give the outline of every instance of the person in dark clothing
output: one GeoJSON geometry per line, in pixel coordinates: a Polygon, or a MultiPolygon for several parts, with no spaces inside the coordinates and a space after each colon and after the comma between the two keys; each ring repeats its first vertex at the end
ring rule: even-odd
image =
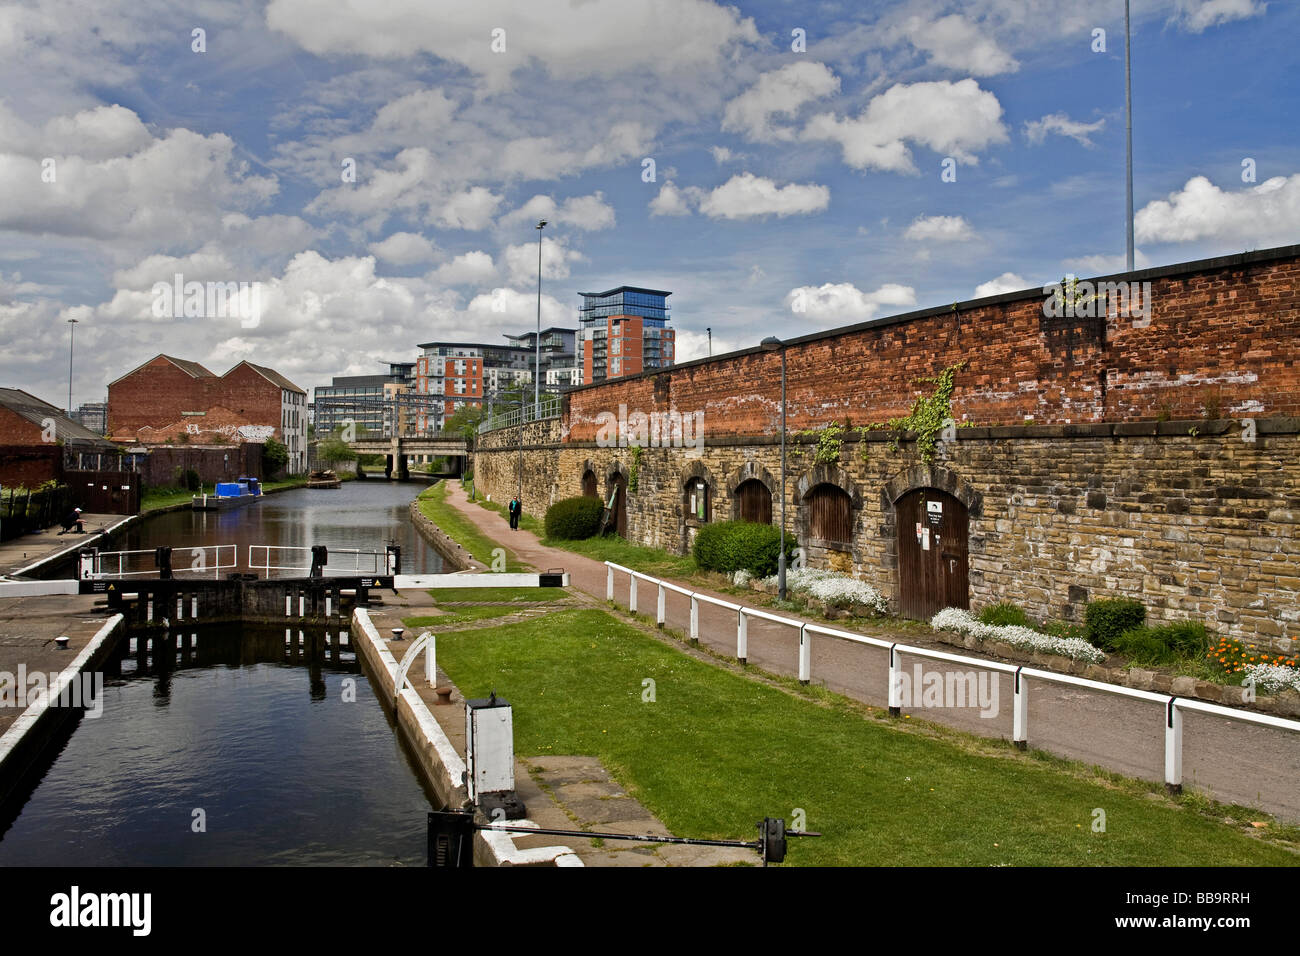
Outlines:
{"type": "Polygon", "coordinates": [[[84,533],[84,529],[82,521],[80,508],[75,508],[61,521],[62,530],[58,533],[61,535],[71,531],[75,528],[76,533],[84,533]]]}
{"type": "Polygon", "coordinates": [[[520,499],[517,494],[511,501],[508,509],[511,530],[518,530],[522,509],[522,504],[520,499]]]}

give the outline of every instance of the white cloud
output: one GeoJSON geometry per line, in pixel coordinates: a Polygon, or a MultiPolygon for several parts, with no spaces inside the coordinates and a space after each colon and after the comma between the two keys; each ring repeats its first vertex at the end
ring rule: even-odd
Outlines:
{"type": "MultiPolygon", "coordinates": [[[[526,286],[536,283],[538,267],[538,244],[534,242],[508,246],[504,251],[503,257],[510,284],[526,286]]],[[[563,239],[544,237],[541,252],[543,279],[564,279],[570,276],[569,263],[583,261],[585,257],[581,253],[567,248],[563,239]]]]}
{"type": "Polygon", "coordinates": [[[698,211],[712,218],[739,219],[773,215],[780,217],[825,211],[829,204],[830,191],[827,187],[816,184],[790,184],[779,187],[774,181],[745,172],[734,177],[700,198],[698,211]]]}
{"type": "Polygon", "coordinates": [[[610,228],[616,224],[615,209],[604,201],[603,193],[598,191],[586,196],[571,197],[558,205],[551,196],[537,194],[521,206],[501,217],[500,224],[504,227],[515,227],[527,224],[535,227],[538,220],[545,219],[552,225],[565,225],[588,231],[610,228]]]}
{"type": "Polygon", "coordinates": [[[1071,120],[1066,113],[1054,113],[1043,116],[1040,120],[1025,121],[1024,132],[1028,142],[1037,145],[1043,142],[1048,134],[1055,134],[1071,138],[1081,145],[1091,148],[1095,145],[1090,138],[1090,134],[1100,131],[1104,126],[1105,122],[1104,118],[1090,124],[1071,120]]]}
{"type": "MultiPolygon", "coordinates": [[[[1108,275],[1123,272],[1127,269],[1126,257],[1124,253],[1117,254],[1094,254],[1062,260],[1062,265],[1073,274],[1080,276],[1093,276],[1108,275]]],[[[1149,258],[1139,249],[1135,249],[1134,261],[1136,269],[1145,269],[1152,264],[1149,258]]]]}
{"type": "Polygon", "coordinates": [[[975,289],[973,297],[978,298],[997,295],[1004,293],[1025,290],[1033,285],[1017,274],[1012,272],[1005,272],[995,278],[980,284],[975,289]]]}
{"type": "Polygon", "coordinates": [[[722,123],[722,130],[742,133],[749,140],[770,142],[794,140],[796,133],[793,127],[772,125],[773,116],[793,118],[805,103],[828,96],[839,91],[841,82],[828,67],[816,61],[798,61],[779,69],[761,74],[753,86],[727,103],[722,123]]]}
{"type": "Polygon", "coordinates": [[[1181,190],[1170,194],[1168,199],[1151,202],[1135,214],[1135,238],[1144,242],[1182,242],[1210,238],[1248,245],[1269,246],[1300,242],[1300,173],[1287,177],[1274,177],[1256,186],[1235,192],[1224,192],[1202,175],[1190,179],[1181,190]]]}
{"type": "Polygon", "coordinates": [[[977,26],[960,15],[953,14],[932,22],[927,22],[918,17],[910,18],[904,28],[907,37],[916,48],[929,53],[932,64],[979,76],[988,76],[1017,71],[1020,65],[1012,56],[1000,48],[994,39],[983,34],[977,26]]]}
{"type": "Polygon", "coordinates": [[[686,190],[679,190],[672,181],[666,181],[661,187],[658,194],[649,202],[649,208],[652,216],[684,216],[691,214],[691,201],[693,197],[689,186],[686,190]]]}
{"type": "Polygon", "coordinates": [[[923,216],[917,218],[904,232],[904,239],[915,241],[964,241],[974,238],[975,234],[967,219],[960,216],[923,216]]]}
{"type": "MultiPolygon", "coordinates": [[[[466,309],[466,317],[470,320],[509,330],[514,333],[534,327],[537,317],[537,301],[536,292],[520,291],[506,287],[499,287],[473,297],[466,309]]],[[[561,303],[553,297],[544,293],[541,299],[541,321],[543,329],[549,326],[572,326],[572,308],[561,303]]],[[[492,336],[475,331],[473,341],[491,341],[492,336]]]]}
{"type": "Polygon", "coordinates": [[[1178,0],[1176,13],[1172,20],[1189,32],[1200,33],[1210,27],[1230,21],[1264,15],[1267,4],[1256,0],[1178,0]]]}
{"type": "Polygon", "coordinates": [[[844,324],[873,318],[882,305],[907,306],[916,304],[915,290],[911,287],[888,282],[873,292],[865,292],[850,283],[826,284],[819,287],[806,286],[792,289],[785,299],[786,304],[797,314],[801,314],[814,321],[844,324]]]}
{"type": "Polygon", "coordinates": [[[0,181],[31,186],[9,190],[0,211],[0,227],[30,234],[86,237],[156,247],[209,238],[227,213],[263,204],[279,189],[275,178],[251,176],[245,163],[235,158],[235,142],[221,132],[206,136],[184,129],[173,129],[160,138],[151,137],[134,113],[121,107],[106,107],[52,119],[45,128],[49,141],[0,107],[0,126],[9,137],[0,142],[0,181]],[[54,182],[44,181],[43,172],[52,168],[54,182]],[[85,155],[75,152],[84,137],[85,155]]]}
{"type": "Polygon", "coordinates": [[[448,285],[481,285],[497,278],[497,269],[490,254],[477,250],[456,256],[449,262],[442,265],[429,274],[429,278],[436,283],[448,285]]]}
{"type": "Polygon", "coordinates": [[[718,165],[722,165],[728,162],[737,161],[743,158],[727,147],[717,146],[711,146],[710,152],[714,160],[718,165]]]}
{"type": "Polygon", "coordinates": [[[371,243],[368,247],[369,251],[380,259],[401,266],[433,261],[438,257],[437,249],[431,241],[422,235],[408,232],[395,232],[380,242],[371,243]]]}
{"type": "Polygon", "coordinates": [[[839,119],[833,114],[821,114],[810,119],[803,132],[804,139],[837,141],[842,148],[844,161],[854,168],[917,173],[907,142],[920,144],[965,163],[978,164],[977,152],[1008,138],[1001,120],[1002,108],[994,94],[981,89],[974,79],[965,79],[955,83],[945,81],[898,84],[873,98],[857,119],[839,119]]]}
{"type": "Polygon", "coordinates": [[[610,76],[624,73],[666,75],[717,64],[736,47],[760,40],[752,19],[742,18],[735,9],[703,0],[667,0],[647,5],[539,0],[523,4],[510,0],[477,0],[471,6],[457,0],[386,0],[384,4],[340,5],[332,0],[272,0],[265,13],[268,27],[283,32],[307,50],[319,55],[352,54],[389,58],[409,57],[426,53],[458,64],[503,86],[512,72],[536,61],[554,76],[610,76]],[[494,29],[505,50],[493,51],[494,29]]]}

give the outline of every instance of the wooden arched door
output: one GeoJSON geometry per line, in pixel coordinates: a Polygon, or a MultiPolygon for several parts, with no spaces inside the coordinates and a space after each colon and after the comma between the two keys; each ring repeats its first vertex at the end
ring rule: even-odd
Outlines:
{"type": "Polygon", "coordinates": [[[611,482],[611,488],[614,495],[614,511],[612,525],[617,534],[622,537],[626,537],[627,527],[627,477],[621,473],[616,473],[611,482]]]}
{"type": "Polygon", "coordinates": [[[945,607],[969,609],[968,570],[968,515],[966,507],[956,498],[937,489],[923,488],[905,493],[895,504],[898,541],[899,610],[904,617],[926,620],[945,607]]]}
{"type": "Polygon", "coordinates": [[[597,478],[595,473],[591,468],[587,468],[582,477],[582,495],[586,497],[598,497],[597,482],[597,478]]]}
{"type": "Polygon", "coordinates": [[[736,488],[735,495],[734,512],[738,520],[753,523],[772,524],[772,494],[764,483],[756,479],[752,478],[743,482],[736,488]]]}

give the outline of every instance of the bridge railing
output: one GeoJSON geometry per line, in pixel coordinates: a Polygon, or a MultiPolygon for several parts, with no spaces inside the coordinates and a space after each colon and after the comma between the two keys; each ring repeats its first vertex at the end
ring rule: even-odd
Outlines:
{"type": "Polygon", "coordinates": [[[905,679],[899,657],[905,655],[949,662],[967,668],[1008,674],[1013,689],[1012,740],[1019,749],[1027,749],[1029,724],[1028,689],[1031,682],[1063,684],[1121,697],[1161,704],[1161,728],[1165,743],[1164,770],[1165,784],[1172,789],[1181,788],[1183,781],[1183,712],[1187,711],[1210,715],[1237,723],[1269,727],[1295,733],[1300,731],[1300,721],[1188,699],[1024,666],[975,658],[884,640],[790,618],[705,595],[606,560],[607,574],[607,601],[615,601],[615,572],[629,575],[628,606],[631,612],[638,612],[638,580],[657,588],[656,623],[666,624],[665,597],[669,591],[686,596],[690,603],[689,635],[693,642],[700,638],[699,605],[703,603],[737,612],[736,658],[745,663],[748,653],[748,622],[755,618],[787,626],[798,634],[798,677],[803,684],[812,681],[810,633],[834,640],[874,647],[888,652],[887,685],[884,696],[891,714],[897,716],[903,707],[902,690],[905,679]]]}
{"type": "Polygon", "coordinates": [[[495,414],[484,419],[480,424],[478,430],[479,434],[499,429],[519,426],[522,417],[523,422],[537,421],[542,419],[560,417],[562,398],[559,394],[546,394],[535,404],[531,403],[522,407],[515,407],[506,412],[495,414]]]}

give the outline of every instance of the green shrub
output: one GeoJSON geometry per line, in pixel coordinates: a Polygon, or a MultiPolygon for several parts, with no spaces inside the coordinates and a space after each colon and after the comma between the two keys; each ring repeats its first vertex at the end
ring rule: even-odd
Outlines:
{"type": "Polygon", "coordinates": [[[1015,625],[1027,627],[1033,627],[1027,614],[1017,605],[1011,602],[1001,602],[996,604],[988,605],[981,609],[978,615],[978,619],[982,624],[997,626],[1015,625]]]}
{"type": "Polygon", "coordinates": [[[200,477],[197,471],[193,469],[186,469],[183,475],[183,486],[188,490],[192,492],[196,492],[200,489],[201,485],[200,477]]]}
{"type": "MultiPolygon", "coordinates": [[[[776,573],[778,564],[780,532],[774,525],[737,521],[707,524],[699,530],[694,543],[694,555],[699,568],[731,574],[741,569],[759,577],[766,577],[776,573]]],[[[787,533],[785,537],[787,552],[787,567],[793,563],[793,551],[797,543],[793,535],[787,533]]]]}
{"type": "Polygon", "coordinates": [[[1050,636],[1062,638],[1073,638],[1088,641],[1088,632],[1085,625],[1078,623],[1059,620],[1050,620],[1043,623],[1041,630],[1050,636]]]}
{"type": "Polygon", "coordinates": [[[1210,641],[1209,634],[1205,625],[1198,622],[1185,621],[1151,627],[1143,626],[1126,630],[1115,642],[1115,650],[1129,658],[1133,664],[1156,665],[1173,663],[1182,658],[1195,658],[1199,660],[1207,651],[1210,641]]]}
{"type": "Polygon", "coordinates": [[[1119,640],[1125,632],[1142,626],[1145,622],[1146,612],[1145,607],[1139,601],[1132,599],[1103,599],[1090,602],[1087,606],[1085,614],[1089,640],[1093,645],[1105,650],[1115,650],[1119,640]]]}
{"type": "Polygon", "coordinates": [[[544,518],[545,537],[557,540],[580,540],[592,537],[598,530],[604,503],[599,498],[591,497],[572,497],[555,502],[547,511],[544,518]]]}

